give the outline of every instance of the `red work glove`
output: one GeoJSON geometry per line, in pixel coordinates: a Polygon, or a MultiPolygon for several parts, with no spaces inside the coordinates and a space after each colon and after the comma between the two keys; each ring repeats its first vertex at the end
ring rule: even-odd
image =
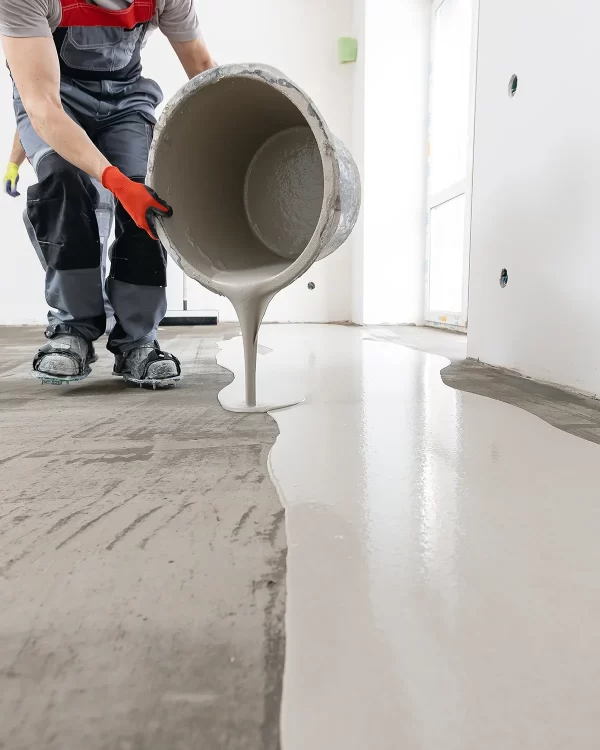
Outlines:
{"type": "Polygon", "coordinates": [[[173,213],[172,208],[158,197],[152,190],[142,183],[138,183],[128,178],[117,168],[109,165],[102,174],[102,185],[112,192],[139,228],[143,229],[154,239],[158,239],[154,230],[153,221],[153,216],[163,216],[170,217],[173,213]]]}

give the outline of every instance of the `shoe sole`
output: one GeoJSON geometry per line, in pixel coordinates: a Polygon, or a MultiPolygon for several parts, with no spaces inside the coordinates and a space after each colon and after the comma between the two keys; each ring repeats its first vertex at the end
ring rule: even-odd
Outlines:
{"type": "Polygon", "coordinates": [[[91,373],[91,368],[88,368],[82,375],[66,376],[61,376],[53,375],[36,370],[30,371],[31,376],[45,384],[58,385],[67,385],[85,380],[91,373]]]}
{"type": "Polygon", "coordinates": [[[116,377],[121,377],[126,382],[145,387],[151,388],[155,390],[158,388],[166,388],[173,387],[182,380],[182,376],[181,375],[168,378],[156,379],[149,378],[141,379],[135,378],[129,374],[125,373],[119,373],[113,372],[112,375],[116,377]]]}

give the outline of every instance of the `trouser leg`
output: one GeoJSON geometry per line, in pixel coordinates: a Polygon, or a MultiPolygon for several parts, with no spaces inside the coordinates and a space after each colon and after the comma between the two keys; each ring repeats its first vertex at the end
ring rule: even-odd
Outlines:
{"type": "MultiPolygon", "coordinates": [[[[73,329],[90,341],[98,338],[105,330],[104,304],[102,295],[100,242],[95,212],[98,199],[98,193],[89,177],[56,154],[40,137],[34,129],[16,90],[13,101],[19,136],[24,149],[38,177],[38,183],[28,189],[25,225],[35,250],[46,273],[46,299],[50,309],[47,336],[61,330],[73,329]]],[[[77,123],[77,119],[67,107],[66,111],[77,123]]]]}
{"type": "MultiPolygon", "coordinates": [[[[124,353],[156,339],[158,326],[166,312],[166,254],[160,242],[151,238],[144,230],[139,229],[121,205],[117,203],[115,215],[115,240],[111,249],[111,269],[107,284],[108,296],[115,312],[116,324],[109,337],[108,348],[115,353],[124,353]]],[[[96,136],[96,144],[110,162],[130,178],[143,182],[146,174],[148,156],[152,137],[152,125],[141,116],[133,114],[106,127],[96,136]]]]}
{"type": "MultiPolygon", "coordinates": [[[[92,180],[100,195],[100,201],[96,210],[96,216],[98,224],[101,246],[101,280],[103,293],[105,314],[107,319],[107,330],[111,330],[115,323],[113,310],[105,289],[107,277],[107,268],[109,240],[114,220],[114,197],[96,181],[92,180]]],[[[27,208],[23,213],[23,220],[28,235],[44,271],[47,271],[47,265],[33,226],[29,218],[27,208]]]]}
{"type": "Polygon", "coordinates": [[[104,303],[107,320],[107,325],[110,325],[110,330],[114,325],[114,311],[108,297],[106,290],[108,256],[110,237],[114,221],[115,209],[115,201],[113,195],[95,180],[91,180],[99,193],[99,202],[96,210],[96,214],[99,230],[102,253],[101,254],[101,274],[103,289],[104,303]]]}
{"type": "Polygon", "coordinates": [[[46,300],[50,308],[47,336],[51,336],[60,331],[74,330],[90,341],[97,339],[105,330],[105,316],[101,274],[101,247],[95,211],[98,203],[98,194],[89,177],[53,151],[48,151],[34,163],[39,182],[28,189],[27,202],[27,218],[32,227],[46,267],[46,300]]]}
{"type": "Polygon", "coordinates": [[[23,220],[29,238],[32,244],[44,271],[47,272],[47,265],[33,226],[29,217],[27,208],[24,209],[23,216],[23,220]]]}

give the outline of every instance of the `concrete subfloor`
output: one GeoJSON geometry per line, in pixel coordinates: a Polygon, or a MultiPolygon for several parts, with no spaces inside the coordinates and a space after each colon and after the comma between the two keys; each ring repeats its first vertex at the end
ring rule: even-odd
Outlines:
{"type": "MultiPolygon", "coordinates": [[[[508,404],[446,387],[439,374],[449,360],[416,349],[435,345],[430,332],[333,326],[263,326],[260,339],[259,395],[305,399],[298,406],[268,415],[231,414],[218,405],[217,392],[241,387],[241,342],[234,328],[163,330],[161,343],[182,358],[187,376],[179,389],[166,393],[127,388],[110,374],[110,359],[105,353],[88,382],[62,389],[39,385],[26,374],[39,331],[0,328],[0,749],[207,750],[279,748],[288,750],[552,750],[597,748],[600,735],[595,699],[600,673],[596,628],[599,617],[600,449],[508,404]]],[[[432,330],[439,351],[460,361],[464,338],[432,330]]]]}
{"type": "Polygon", "coordinates": [[[168,391],[149,391],[127,386],[111,375],[111,358],[104,349],[91,377],[77,386],[44,386],[28,375],[33,353],[43,341],[40,330],[1,328],[0,343],[0,749],[9,750],[191,750],[278,748],[280,701],[284,651],[285,541],[281,503],[266,473],[267,456],[277,436],[277,427],[269,415],[236,415],[221,410],[216,393],[231,380],[231,374],[215,365],[216,344],[231,333],[229,329],[163,330],[161,343],[180,357],[186,374],[181,387],[168,391]]]}
{"type": "Polygon", "coordinates": [[[473,360],[454,361],[440,372],[444,383],[457,389],[499,400],[526,410],[558,428],[583,439],[600,444],[600,401],[589,396],[526,378],[508,370],[492,367],[473,360]]]}

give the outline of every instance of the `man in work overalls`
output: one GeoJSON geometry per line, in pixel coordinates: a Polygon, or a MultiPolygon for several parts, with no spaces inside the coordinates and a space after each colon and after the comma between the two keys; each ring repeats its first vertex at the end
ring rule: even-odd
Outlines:
{"type": "Polygon", "coordinates": [[[19,139],[38,176],[38,183],[28,190],[27,213],[46,263],[46,298],[50,308],[46,343],[34,358],[33,374],[46,382],[59,383],[85,379],[95,358],[93,343],[105,330],[106,318],[101,277],[101,250],[96,212],[98,196],[92,177],[116,196],[115,241],[111,250],[111,271],[106,290],[117,322],[109,337],[108,348],[115,356],[115,373],[134,383],[155,386],[171,385],[181,377],[179,361],[171,354],[161,351],[156,340],[157,328],[166,311],[166,255],[155,234],[152,219],[155,214],[170,215],[170,207],[144,185],[156,109],[163,96],[158,84],[141,76],[141,50],[147,33],[157,26],[167,35],[189,78],[215,66],[200,36],[193,0],[0,0],[0,36],[15,86],[14,103],[19,139]]]}

